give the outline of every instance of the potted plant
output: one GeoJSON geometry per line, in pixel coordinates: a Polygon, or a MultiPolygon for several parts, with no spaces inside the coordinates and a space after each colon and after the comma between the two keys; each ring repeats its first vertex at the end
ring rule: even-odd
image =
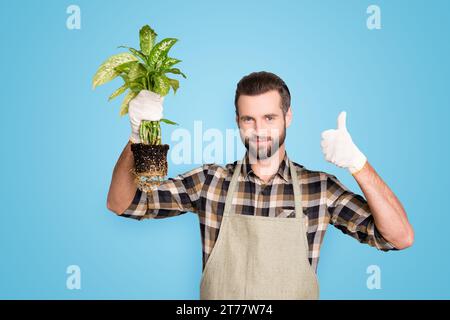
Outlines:
{"type": "MultiPolygon", "coordinates": [[[[155,44],[157,34],[149,25],[145,25],[139,30],[140,50],[131,47],[119,46],[119,48],[127,48],[129,52],[120,53],[110,57],[102,63],[93,77],[92,84],[93,89],[118,77],[122,78],[123,84],[109,96],[108,102],[122,94],[126,93],[120,109],[120,116],[128,114],[129,105],[140,93],[155,94],[161,97],[167,96],[171,87],[175,95],[179,85],[179,81],[168,77],[168,73],[186,77],[179,69],[172,66],[182,61],[168,56],[168,52],[179,39],[173,38],[166,38],[155,44]]],[[[139,129],[139,143],[132,143],[131,147],[134,157],[134,166],[133,171],[136,183],[140,190],[147,191],[152,187],[161,183],[167,175],[167,153],[170,145],[161,143],[161,122],[172,125],[178,124],[167,119],[162,118],[157,120],[142,120],[139,129]]]]}

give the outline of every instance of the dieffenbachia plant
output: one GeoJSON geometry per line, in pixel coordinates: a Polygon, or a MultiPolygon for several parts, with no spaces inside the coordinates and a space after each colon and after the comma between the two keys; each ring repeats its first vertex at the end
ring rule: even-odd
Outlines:
{"type": "MultiPolygon", "coordinates": [[[[155,44],[157,34],[150,26],[146,25],[139,30],[140,46],[140,50],[131,47],[123,46],[117,48],[128,48],[129,52],[120,53],[110,57],[102,63],[93,77],[92,86],[93,89],[114,79],[119,76],[124,80],[123,85],[113,92],[110,96],[108,100],[109,101],[126,92],[126,94],[121,106],[120,115],[123,116],[128,113],[129,102],[138,95],[141,90],[148,90],[163,96],[167,95],[171,87],[175,95],[179,85],[179,81],[175,79],[169,78],[166,74],[174,74],[186,77],[178,68],[172,66],[182,61],[168,56],[169,49],[179,40],[175,38],[166,38],[155,44]]],[[[149,144],[161,144],[161,138],[160,121],[170,124],[176,125],[176,123],[167,119],[161,119],[157,121],[149,121],[143,120],[140,129],[140,138],[142,143],[149,144]]]]}

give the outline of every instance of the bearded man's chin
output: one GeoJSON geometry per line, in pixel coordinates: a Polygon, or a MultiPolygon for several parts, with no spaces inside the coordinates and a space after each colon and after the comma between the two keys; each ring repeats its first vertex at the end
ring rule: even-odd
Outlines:
{"type": "Polygon", "coordinates": [[[249,147],[249,149],[248,149],[252,157],[257,159],[259,160],[263,160],[269,158],[273,155],[272,149],[271,147],[267,148],[253,149],[255,148],[249,147]]]}

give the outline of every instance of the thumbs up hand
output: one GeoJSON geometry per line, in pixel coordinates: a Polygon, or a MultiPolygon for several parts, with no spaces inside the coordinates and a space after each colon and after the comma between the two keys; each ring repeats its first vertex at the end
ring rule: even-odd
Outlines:
{"type": "Polygon", "coordinates": [[[348,169],[352,175],[363,168],[367,160],[366,156],[361,152],[353,142],[351,137],[346,127],[346,112],[342,111],[339,115],[337,121],[337,129],[330,129],[322,132],[321,147],[326,160],[340,167],[348,169]]]}

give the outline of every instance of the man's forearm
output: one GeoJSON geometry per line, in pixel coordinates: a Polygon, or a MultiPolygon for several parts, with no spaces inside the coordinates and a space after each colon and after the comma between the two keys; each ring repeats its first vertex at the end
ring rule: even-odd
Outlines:
{"type": "Polygon", "coordinates": [[[386,240],[387,240],[398,249],[403,249],[412,245],[414,238],[414,231],[408,220],[406,213],[402,205],[395,195],[376,172],[367,160],[363,168],[359,171],[353,174],[353,176],[359,185],[365,196],[374,218],[375,224],[377,228],[386,240]]]}
{"type": "Polygon", "coordinates": [[[134,182],[134,177],[131,171],[134,165],[134,158],[131,149],[131,141],[128,141],[119,158],[114,168],[107,199],[107,208],[117,214],[121,214],[128,208],[132,201],[136,192],[137,188],[136,184],[134,182]]]}

